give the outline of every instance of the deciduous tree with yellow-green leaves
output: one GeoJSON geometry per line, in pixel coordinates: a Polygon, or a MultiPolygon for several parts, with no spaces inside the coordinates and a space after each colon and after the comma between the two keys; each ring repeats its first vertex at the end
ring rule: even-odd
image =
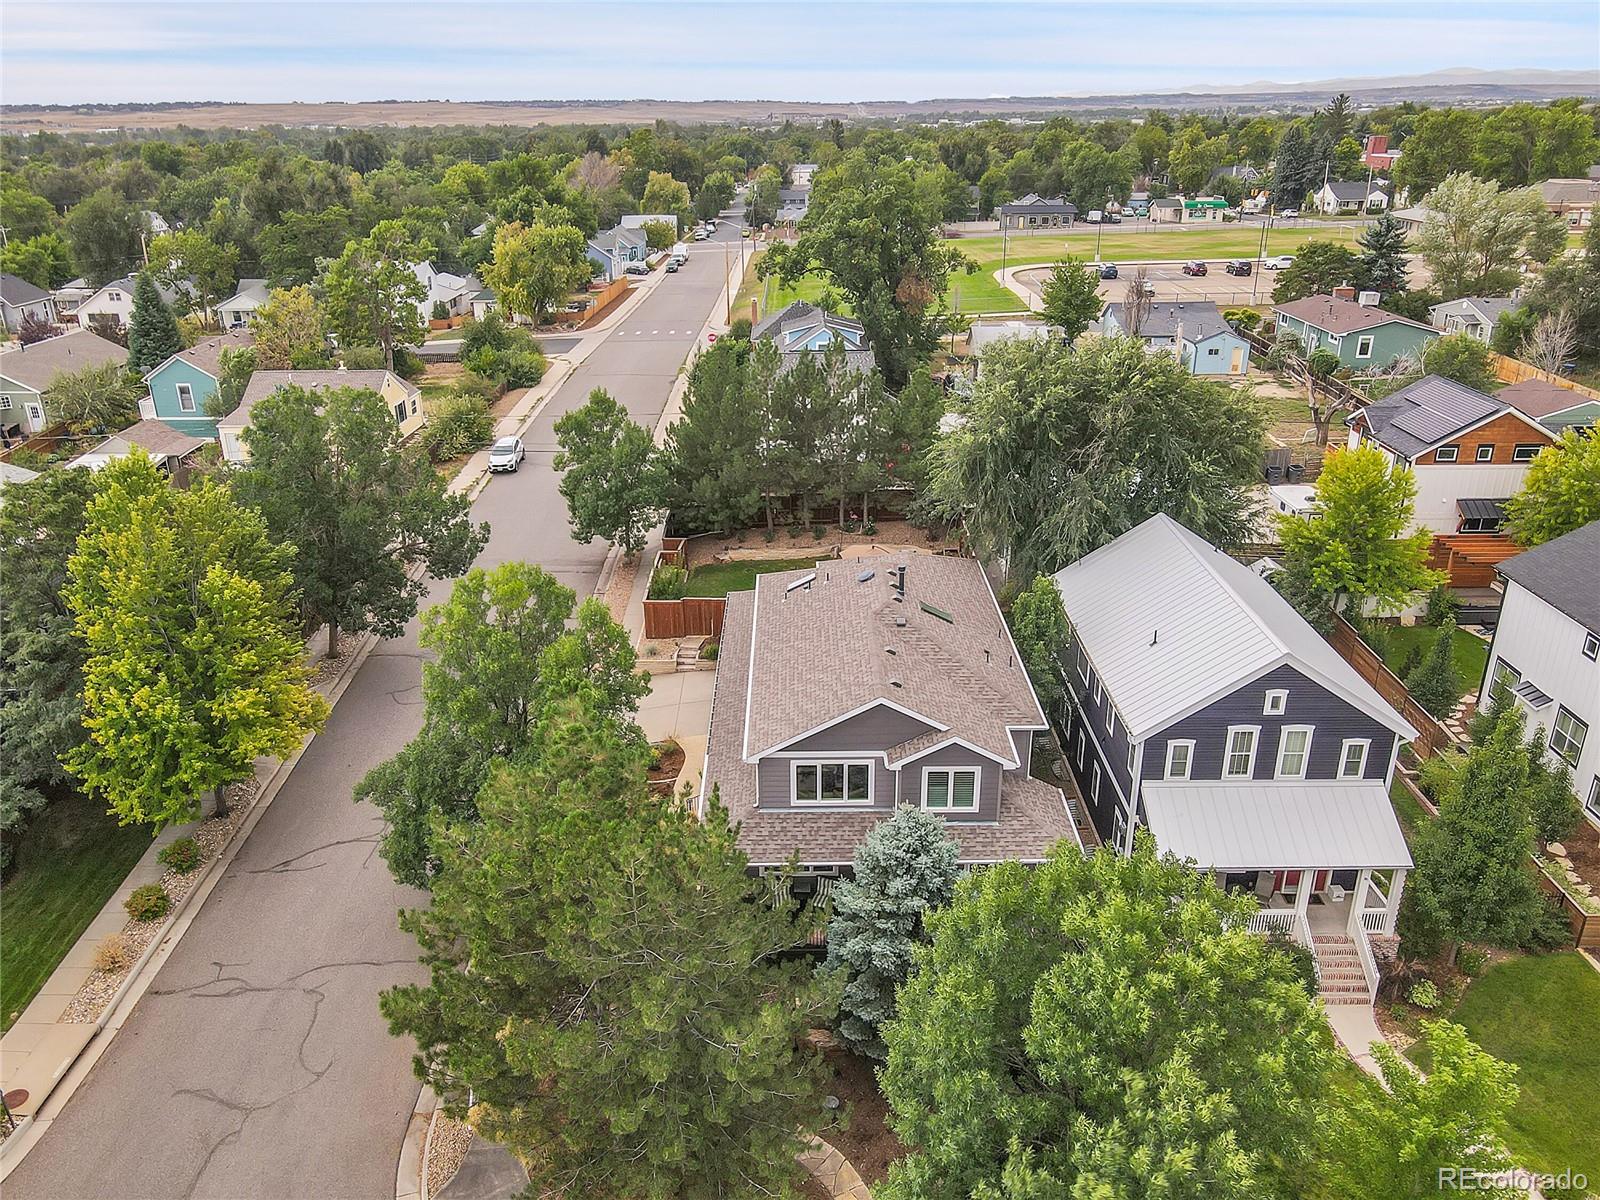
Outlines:
{"type": "Polygon", "coordinates": [[[65,597],[86,655],[83,671],[83,723],[89,738],[69,755],[66,766],[125,823],[150,822],[158,827],[194,818],[207,791],[222,801],[224,788],[249,776],[259,756],[287,756],[326,718],[328,704],[311,688],[301,639],[294,623],[298,603],[289,569],[293,551],[272,541],[259,514],[238,504],[225,486],[204,478],[188,490],[176,490],[140,450],[103,468],[69,567],[65,597]]]}

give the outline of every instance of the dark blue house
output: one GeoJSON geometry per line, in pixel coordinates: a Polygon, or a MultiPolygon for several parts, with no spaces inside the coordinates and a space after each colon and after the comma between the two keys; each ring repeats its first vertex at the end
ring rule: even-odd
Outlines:
{"type": "Polygon", "coordinates": [[[1388,796],[1398,747],[1416,733],[1264,579],[1165,515],[1157,515],[1054,576],[1074,631],[1065,667],[1070,687],[1066,712],[1056,715],[1083,795],[1103,840],[1126,853],[1138,826],[1149,828],[1159,847],[1214,873],[1220,885],[1256,894],[1263,907],[1252,927],[1280,930],[1317,951],[1328,1001],[1369,1002],[1377,979],[1372,940],[1388,950],[1410,857],[1388,796]]]}

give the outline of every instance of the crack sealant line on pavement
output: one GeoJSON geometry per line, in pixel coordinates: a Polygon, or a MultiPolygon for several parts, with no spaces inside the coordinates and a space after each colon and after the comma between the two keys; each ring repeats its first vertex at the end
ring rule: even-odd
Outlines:
{"type": "MultiPolygon", "coordinates": [[[[113,1040],[176,947],[270,805],[317,735],[309,733],[298,750],[278,763],[264,782],[248,813],[199,878],[174,907],[167,920],[96,1021],[91,1038],[59,1067],[44,1095],[36,1099],[34,1112],[23,1118],[0,1148],[0,1182],[21,1163],[76,1091],[113,1040]]],[[[336,705],[379,640],[376,634],[369,633],[325,693],[331,708],[336,705]]]]}

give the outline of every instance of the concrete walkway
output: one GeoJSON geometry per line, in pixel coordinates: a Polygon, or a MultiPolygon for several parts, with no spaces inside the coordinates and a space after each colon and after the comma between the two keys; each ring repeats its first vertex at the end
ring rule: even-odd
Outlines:
{"type": "Polygon", "coordinates": [[[527,1187],[528,1177],[520,1162],[505,1148],[474,1134],[471,1146],[457,1173],[438,1193],[438,1200],[512,1200],[527,1187]]]}
{"type": "Polygon", "coordinates": [[[839,1151],[818,1137],[811,1136],[811,1147],[798,1156],[799,1162],[823,1187],[834,1200],[871,1200],[871,1193],[857,1171],[839,1151]]]}
{"type": "Polygon", "coordinates": [[[1357,1065],[1370,1075],[1381,1080],[1381,1074],[1371,1051],[1372,1044],[1387,1041],[1376,1022],[1372,1006],[1360,1004],[1325,1005],[1324,1011],[1337,1040],[1357,1065]]]}

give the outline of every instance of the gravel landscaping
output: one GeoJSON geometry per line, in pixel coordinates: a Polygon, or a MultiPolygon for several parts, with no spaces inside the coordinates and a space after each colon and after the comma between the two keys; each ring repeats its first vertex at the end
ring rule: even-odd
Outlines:
{"type": "Polygon", "coordinates": [[[426,1152],[427,1168],[425,1196],[437,1196],[454,1177],[465,1158],[475,1136],[473,1129],[466,1122],[455,1120],[440,1113],[431,1124],[426,1152]]]}

